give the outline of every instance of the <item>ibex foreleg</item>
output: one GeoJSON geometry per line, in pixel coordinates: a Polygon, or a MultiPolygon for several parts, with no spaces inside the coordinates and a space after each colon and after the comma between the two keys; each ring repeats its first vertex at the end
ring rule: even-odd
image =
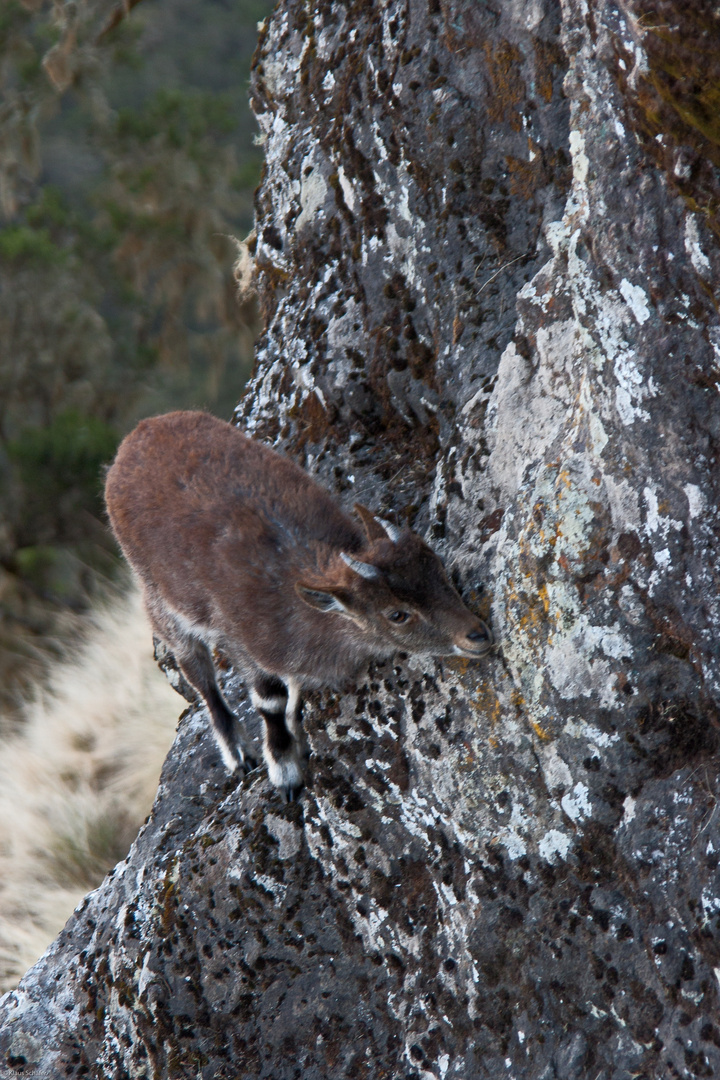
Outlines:
{"type": "Polygon", "coordinates": [[[260,673],[253,678],[251,697],[253,704],[262,717],[265,725],[264,754],[271,782],[282,790],[287,800],[292,801],[303,786],[303,742],[299,725],[299,687],[293,682],[288,686],[276,676],[260,673]]]}

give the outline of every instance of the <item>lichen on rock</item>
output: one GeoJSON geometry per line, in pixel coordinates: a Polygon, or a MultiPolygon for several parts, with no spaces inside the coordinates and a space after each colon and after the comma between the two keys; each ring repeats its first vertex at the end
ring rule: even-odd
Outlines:
{"type": "MultiPolygon", "coordinates": [[[[450,0],[366,5],[285,0],[264,27],[256,55],[253,94],[266,152],[253,259],[265,320],[255,377],[236,414],[247,430],[297,458],[349,507],[356,498],[427,535],[446,560],[470,604],[495,626],[498,652],[480,664],[451,659],[376,663],[355,686],[309,694],[304,720],[314,757],[302,803],[284,808],[262,774],[235,785],[225,777],[200,712],[189,710],[164,771],[156,807],[128,859],[80,909],[47,955],[3,1002],[0,1047],[9,1075],[82,1075],[100,1062],[102,1076],[513,1077],[534,1080],[718,1074],[718,715],[717,394],[720,329],[711,285],[719,251],[711,217],[691,197],[693,169],[678,186],[640,132],[644,88],[657,57],[641,5],[543,0],[497,5],[450,0]]],[[[247,716],[242,690],[228,671],[227,692],[247,716]]],[[[696,170],[704,192],[715,164],[711,156],[696,170]]]]}

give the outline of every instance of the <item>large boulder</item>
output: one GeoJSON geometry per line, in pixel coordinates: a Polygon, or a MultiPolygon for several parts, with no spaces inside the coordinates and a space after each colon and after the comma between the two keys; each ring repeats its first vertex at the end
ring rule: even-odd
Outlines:
{"type": "MultiPolygon", "coordinates": [[[[304,720],[313,753],[311,777],[300,804],[284,806],[261,772],[236,785],[225,777],[202,710],[188,711],[166,765],[156,806],[129,857],[79,909],[51,949],[1,1005],[0,1056],[6,1076],[461,1078],[596,1080],[720,1075],[718,721],[720,691],[718,501],[720,330],[717,308],[720,130],[713,107],[720,43],[715,5],[569,0],[350,2],[283,0],[260,35],[252,93],[267,153],[252,253],[265,321],[255,376],[237,412],[238,423],[306,465],[349,506],[356,498],[426,535],[446,560],[471,606],[492,622],[499,646],[490,661],[391,662],[373,667],[356,686],[309,695],[304,720]]],[[[245,693],[228,671],[227,692],[246,716],[245,693]]]]}

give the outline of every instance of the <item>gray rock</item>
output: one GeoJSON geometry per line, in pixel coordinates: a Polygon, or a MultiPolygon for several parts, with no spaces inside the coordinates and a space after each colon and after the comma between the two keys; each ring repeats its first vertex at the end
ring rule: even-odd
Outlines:
{"type": "MultiPolygon", "coordinates": [[[[505,4],[458,0],[358,5],[283,1],[263,31],[255,63],[253,99],[265,139],[266,171],[257,198],[256,277],[266,320],[255,377],[236,417],[249,431],[294,455],[350,505],[357,498],[425,533],[451,565],[469,603],[492,622],[500,645],[491,661],[376,664],[357,687],[309,695],[304,720],[313,752],[311,780],[300,804],[283,807],[261,772],[235,786],[224,775],[201,711],[187,711],[165,767],[154,811],[127,860],[81,906],[51,949],[0,1006],[0,1058],[6,1076],[468,1078],[620,1080],[720,1075],[718,725],[718,354],[717,153],[701,80],[676,82],[695,34],[715,56],[718,32],[676,0],[652,5],[521,0],[505,4]],[[679,29],[656,35],[654,18],[679,29]]],[[[245,714],[242,692],[230,677],[228,691],[245,714]]]]}

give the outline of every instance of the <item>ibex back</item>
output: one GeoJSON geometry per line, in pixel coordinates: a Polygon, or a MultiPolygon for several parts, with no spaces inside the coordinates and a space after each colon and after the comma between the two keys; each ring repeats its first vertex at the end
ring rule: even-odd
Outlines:
{"type": "Polygon", "coordinates": [[[291,799],[302,786],[305,746],[300,727],[300,688],[339,684],[373,658],[387,657],[399,650],[419,654],[479,657],[492,646],[489,628],[465,607],[435,554],[415,533],[395,527],[356,504],[365,534],[303,470],[268,447],[251,440],[229,424],[201,412],[176,412],[142,421],[123,442],[106,478],[106,503],[112,527],[126,557],[142,583],[152,628],[170,647],[182,672],[205,700],[224,761],[231,771],[255,765],[237,722],[219,690],[210,650],[216,645],[242,673],[250,688],[252,701],[265,722],[264,753],[271,781],[291,799]]]}

